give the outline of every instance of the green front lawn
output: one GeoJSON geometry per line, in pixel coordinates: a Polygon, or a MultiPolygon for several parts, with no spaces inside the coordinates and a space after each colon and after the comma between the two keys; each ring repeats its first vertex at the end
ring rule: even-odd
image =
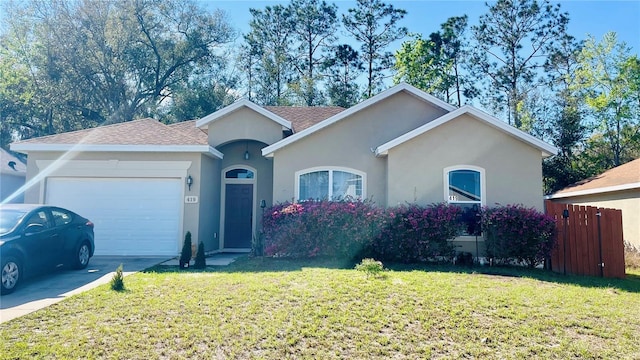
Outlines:
{"type": "Polygon", "coordinates": [[[539,271],[479,268],[475,271],[491,271],[494,275],[475,273],[470,269],[450,267],[400,268],[385,273],[384,278],[373,278],[335,262],[262,259],[240,259],[232,266],[201,272],[162,268],[125,277],[126,292],[114,292],[106,285],[63,301],[48,308],[0,325],[0,359],[54,358],[175,359],[219,359],[240,358],[277,359],[298,358],[323,359],[514,358],[569,358],[640,359],[640,273],[632,274],[625,280],[607,280],[556,275],[539,271]]]}

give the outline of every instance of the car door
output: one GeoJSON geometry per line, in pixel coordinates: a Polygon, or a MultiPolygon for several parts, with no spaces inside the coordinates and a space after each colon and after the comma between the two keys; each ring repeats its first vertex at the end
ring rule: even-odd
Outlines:
{"type": "Polygon", "coordinates": [[[59,257],[60,250],[59,247],[59,237],[53,226],[50,215],[46,209],[40,209],[29,217],[26,221],[23,233],[23,244],[26,254],[25,265],[37,272],[49,269],[55,266],[55,259],[59,257]]]}
{"type": "Polygon", "coordinates": [[[74,222],[74,214],[61,208],[51,207],[51,213],[54,226],[58,235],[57,241],[58,255],[57,265],[60,264],[71,265],[75,259],[76,251],[82,236],[82,227],[76,222],[74,222]]]}

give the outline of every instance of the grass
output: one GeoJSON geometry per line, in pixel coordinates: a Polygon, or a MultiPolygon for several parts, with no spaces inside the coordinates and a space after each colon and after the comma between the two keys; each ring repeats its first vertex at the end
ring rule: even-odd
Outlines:
{"type": "Polygon", "coordinates": [[[422,268],[392,267],[381,279],[353,270],[353,265],[330,261],[300,261],[257,258],[239,260],[229,267],[211,268],[203,272],[160,267],[125,278],[126,291],[114,292],[106,285],[73,297],[47,308],[0,325],[0,359],[40,358],[187,359],[197,358],[218,359],[240,358],[245,359],[334,359],[499,358],[504,359],[553,358],[640,359],[640,271],[623,280],[562,276],[536,270],[491,268],[479,268],[475,271],[490,270],[493,274],[475,273],[473,269],[449,267],[426,267],[422,268]]]}

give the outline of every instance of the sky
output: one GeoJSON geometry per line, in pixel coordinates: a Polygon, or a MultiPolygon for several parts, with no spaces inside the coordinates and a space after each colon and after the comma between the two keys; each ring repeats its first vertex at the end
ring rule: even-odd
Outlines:
{"type": "MultiPolygon", "coordinates": [[[[615,1],[603,0],[565,0],[552,3],[560,3],[562,11],[568,12],[570,20],[568,29],[568,33],[580,40],[586,39],[588,35],[592,35],[599,41],[606,32],[613,31],[617,33],[619,42],[624,42],[632,49],[632,53],[638,54],[640,50],[640,0],[615,1]]],[[[440,25],[450,17],[455,16],[469,15],[470,26],[476,24],[480,16],[488,11],[485,1],[451,0],[447,1],[437,0],[413,0],[393,1],[389,0],[385,2],[408,11],[401,24],[409,29],[413,33],[419,33],[426,37],[431,33],[440,30],[440,25]]],[[[246,0],[226,1],[202,0],[203,5],[210,9],[218,8],[226,11],[232,24],[242,33],[248,32],[250,17],[249,8],[263,9],[265,6],[279,3],[286,4],[288,1],[266,1],[246,0]]],[[[348,8],[355,7],[356,2],[344,0],[333,1],[327,0],[336,4],[340,13],[346,12],[348,8]]],[[[393,48],[388,50],[394,51],[400,46],[398,42],[393,48]]]]}

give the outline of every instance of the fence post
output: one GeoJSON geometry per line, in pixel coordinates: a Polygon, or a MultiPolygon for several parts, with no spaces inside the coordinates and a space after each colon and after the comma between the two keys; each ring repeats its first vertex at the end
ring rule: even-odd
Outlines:
{"type": "Polygon", "coordinates": [[[563,274],[566,275],[566,252],[567,234],[567,230],[569,214],[569,210],[567,209],[563,209],[562,218],[563,216],[563,228],[564,226],[563,235],[563,274]]]}
{"type": "Polygon", "coordinates": [[[600,276],[604,278],[604,267],[602,251],[602,247],[601,226],[601,219],[602,213],[600,209],[598,209],[596,214],[597,218],[598,232],[599,254],[599,262],[598,266],[600,267],[600,276]]]}

